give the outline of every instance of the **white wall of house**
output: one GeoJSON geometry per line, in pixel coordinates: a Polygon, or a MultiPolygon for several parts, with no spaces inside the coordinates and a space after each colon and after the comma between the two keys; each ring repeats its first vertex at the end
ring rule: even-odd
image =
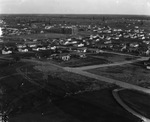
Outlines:
{"type": "Polygon", "coordinates": [[[9,50],[9,51],[2,50],[2,54],[5,54],[3,55],[7,54],[11,54],[13,52],[9,50]]]}
{"type": "Polygon", "coordinates": [[[28,52],[28,49],[18,49],[19,52],[28,52]]]}

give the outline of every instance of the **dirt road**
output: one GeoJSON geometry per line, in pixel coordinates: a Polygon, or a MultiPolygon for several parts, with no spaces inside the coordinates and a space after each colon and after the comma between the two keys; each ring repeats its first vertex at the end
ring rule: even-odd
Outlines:
{"type": "Polygon", "coordinates": [[[117,102],[125,109],[129,112],[131,113],[142,120],[144,121],[142,122],[150,122],[150,119],[145,117],[142,115],[138,113],[131,108],[123,102],[118,93],[120,90],[124,90],[122,89],[115,89],[115,91],[114,89],[112,93],[117,102]]]}

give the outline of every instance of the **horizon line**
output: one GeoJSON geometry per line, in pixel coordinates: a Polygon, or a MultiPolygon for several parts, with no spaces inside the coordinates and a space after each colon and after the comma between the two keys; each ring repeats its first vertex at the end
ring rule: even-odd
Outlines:
{"type": "Polygon", "coordinates": [[[89,13],[91,14],[83,13],[77,13],[79,14],[75,13],[0,13],[0,15],[122,15],[135,16],[150,16],[150,15],[144,14],[99,14],[89,13]]]}

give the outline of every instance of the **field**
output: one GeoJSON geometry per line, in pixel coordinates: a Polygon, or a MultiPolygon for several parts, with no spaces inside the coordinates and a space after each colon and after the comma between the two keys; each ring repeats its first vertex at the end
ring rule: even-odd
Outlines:
{"type": "Polygon", "coordinates": [[[140,86],[149,88],[150,86],[150,80],[149,82],[150,76],[150,71],[145,68],[142,64],[143,63],[136,63],[132,64],[128,64],[120,66],[103,67],[102,68],[92,69],[87,71],[89,72],[103,76],[114,79],[129,83],[134,84],[140,85],[140,86]]]}
{"type": "Polygon", "coordinates": [[[75,122],[100,122],[98,121],[105,122],[120,122],[118,121],[125,122],[136,122],[140,120],[138,119],[126,111],[121,107],[116,102],[112,96],[111,91],[114,88],[108,88],[101,90],[92,92],[88,92],[81,94],[76,95],[69,97],[67,97],[58,101],[54,101],[47,106],[46,105],[42,112],[44,114],[38,114],[38,109],[35,113],[35,111],[32,111],[32,113],[27,113],[19,115],[16,117],[10,119],[10,122],[18,122],[21,120],[23,120],[23,122],[27,122],[25,121],[31,122],[34,120],[36,120],[38,122],[47,122],[51,121],[58,122],[66,122],[70,121],[75,122]],[[46,109],[49,108],[48,110],[46,109]]]}
{"type": "Polygon", "coordinates": [[[124,102],[130,107],[139,113],[143,115],[148,118],[150,118],[150,113],[149,115],[150,111],[150,108],[149,110],[150,106],[150,96],[149,94],[145,94],[137,91],[129,90],[121,90],[120,92],[119,90],[119,95],[124,102]]]}
{"type": "Polygon", "coordinates": [[[72,58],[68,61],[64,62],[65,61],[56,61],[60,64],[59,65],[66,67],[76,67],[87,66],[91,65],[104,64],[110,63],[111,62],[107,61],[107,59],[92,57],[88,56],[85,58],[72,58]]]}
{"type": "Polygon", "coordinates": [[[4,108],[9,111],[9,121],[12,122],[20,122],[20,121],[24,122],[28,121],[29,122],[35,121],[40,122],[45,122],[54,121],[58,122],[62,121],[65,122],[69,121],[78,122],[84,122],[82,121],[93,122],[93,121],[97,122],[101,121],[108,122],[113,119],[113,121],[132,122],[136,122],[138,119],[127,112],[116,103],[112,96],[111,91],[114,86],[103,82],[64,71],[58,67],[48,64],[31,63],[27,62],[25,63],[19,62],[0,68],[4,73],[1,75],[0,83],[5,91],[5,96],[3,97],[3,101],[5,104],[4,108]],[[2,79],[2,75],[9,76],[4,78],[2,79]],[[9,75],[15,73],[15,75],[9,75]],[[36,85],[36,83],[40,85],[36,85]]]}
{"type": "Polygon", "coordinates": [[[108,85],[107,83],[100,81],[94,80],[96,79],[89,78],[76,74],[69,72],[67,72],[60,68],[49,64],[42,64],[34,66],[28,65],[30,66],[26,67],[24,67],[24,72],[25,72],[27,67],[27,69],[27,70],[32,72],[31,76],[30,73],[28,76],[35,80],[35,81],[39,82],[39,81],[43,82],[45,81],[48,83],[46,84],[57,85],[55,86],[60,87],[59,89],[67,90],[68,94],[70,92],[74,93],[78,91],[79,90],[83,91],[86,90],[94,90],[103,88],[103,87],[108,85]],[[57,82],[54,81],[50,79],[51,77],[56,79],[57,82]],[[36,75],[36,72],[40,72],[40,74],[36,75]],[[35,71],[35,76],[34,74],[35,71]],[[63,82],[60,81],[62,80],[63,82]]]}
{"type": "Polygon", "coordinates": [[[122,61],[133,60],[137,58],[133,56],[130,56],[120,55],[109,53],[101,53],[97,54],[92,54],[88,55],[94,58],[95,56],[95,58],[99,58],[107,60],[110,62],[121,62],[122,61]]]}
{"type": "MultiPolygon", "coordinates": [[[[69,69],[71,71],[72,68],[63,68],[66,67],[79,67],[93,65],[100,65],[127,61],[136,59],[136,57],[121,55],[107,53],[93,54],[87,53],[85,58],[73,57],[73,55],[69,61],[63,61],[60,59],[50,59],[51,52],[48,50],[48,54],[44,51],[24,53],[17,53],[7,56],[8,60],[2,59],[6,57],[0,54],[0,106],[1,110],[7,111],[7,115],[9,116],[9,122],[139,122],[140,120],[120,106],[113,96],[111,92],[119,86],[84,76],[84,71],[82,75],[67,72],[65,69],[69,69]],[[20,57],[21,60],[16,61],[15,57],[20,57]],[[42,58],[35,59],[39,56],[42,58]]],[[[135,42],[144,41],[141,39],[132,39],[128,38],[126,39],[122,38],[124,34],[131,34],[136,32],[125,32],[130,29],[134,30],[137,25],[140,30],[144,28],[144,36],[149,38],[150,29],[148,28],[150,24],[150,17],[146,16],[110,15],[34,15],[13,15],[1,15],[0,18],[7,24],[1,26],[6,26],[6,32],[3,37],[0,37],[4,41],[1,45],[1,50],[5,45],[15,47],[17,42],[25,42],[25,39],[31,41],[35,39],[44,46],[47,44],[53,46],[59,45],[49,41],[57,38],[57,42],[66,41],[67,38],[80,37],[86,37],[84,42],[89,41],[90,45],[86,44],[88,48],[98,47],[103,48],[103,43],[109,39],[105,37],[113,37],[111,39],[113,46],[108,44],[108,46],[115,48],[117,43],[119,46],[115,51],[123,44],[127,42],[135,42]],[[55,31],[60,28],[64,26],[69,27],[77,26],[77,30],[76,34],[59,34],[61,33],[65,33],[65,31],[55,31]],[[94,36],[98,34],[104,37],[100,38],[100,44],[97,40],[88,38],[91,34],[94,36]],[[56,30],[47,32],[46,26],[55,26],[56,30]],[[115,32],[114,29],[122,29],[123,31],[119,32],[115,32]],[[11,28],[16,28],[19,30],[14,32],[11,28]],[[119,36],[121,38],[115,41],[115,37],[119,36]],[[111,30],[111,33],[107,33],[106,30],[111,30]]],[[[87,70],[89,72],[110,78],[133,84],[136,84],[140,86],[150,88],[150,71],[145,68],[142,63],[135,63],[133,64],[129,64],[117,66],[104,67],[95,69],[87,70]]],[[[150,112],[150,104],[149,95],[129,90],[124,90],[119,92],[120,96],[125,103],[140,113],[148,117],[150,112]]],[[[82,69],[78,68],[73,70],[78,71],[82,69]]],[[[143,39],[148,41],[148,38],[143,39]]]]}
{"type": "Polygon", "coordinates": [[[15,36],[11,36],[5,37],[2,38],[9,39],[9,38],[12,39],[16,39],[14,38],[19,39],[17,38],[24,39],[48,39],[61,38],[65,38],[70,35],[62,34],[50,33],[47,33],[43,34],[36,34],[22,35],[17,36],[19,35],[15,36]]]}
{"type": "Polygon", "coordinates": [[[56,60],[55,59],[52,61],[58,65],[65,67],[78,67],[87,66],[94,65],[107,64],[126,61],[133,60],[134,60],[138,57],[130,56],[122,55],[107,53],[101,53],[97,54],[87,53],[86,56],[87,54],[86,58],[72,57],[71,56],[70,60],[66,61],[58,60],[60,59],[56,60]]]}
{"type": "MultiPolygon", "coordinates": [[[[17,112],[18,110],[23,111],[17,107],[19,107],[24,108],[24,104],[22,101],[26,96],[31,95],[36,96],[36,98],[38,94],[38,99],[43,99],[41,97],[43,96],[38,93],[39,91],[43,91],[43,95],[45,92],[48,96],[45,96],[44,99],[46,99],[46,97],[53,97],[48,99],[59,99],[67,95],[68,94],[75,94],[79,92],[98,90],[99,89],[104,88],[108,85],[107,84],[103,82],[102,83],[89,78],[62,71],[62,70],[56,68],[49,65],[50,69],[48,72],[43,70],[45,69],[43,68],[47,69],[47,66],[43,67],[44,65],[34,65],[30,63],[26,63],[20,62],[9,65],[8,66],[9,62],[0,62],[1,64],[1,74],[0,81],[1,87],[5,90],[5,94],[4,99],[6,104],[12,106],[5,106],[6,109],[11,109],[8,107],[13,107],[11,114],[13,113],[13,114],[17,112]]],[[[30,104],[33,104],[36,100],[34,97],[28,100],[33,101],[33,103],[30,104]]],[[[25,106],[25,108],[29,108],[30,105],[25,106]]]]}

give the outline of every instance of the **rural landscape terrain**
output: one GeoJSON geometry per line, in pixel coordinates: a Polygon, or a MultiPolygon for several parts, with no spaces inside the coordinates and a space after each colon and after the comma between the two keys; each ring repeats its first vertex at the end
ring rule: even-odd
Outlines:
{"type": "Polygon", "coordinates": [[[150,49],[150,16],[130,15],[81,15],[37,14],[15,14],[11,15],[7,14],[1,14],[0,17],[0,122],[83,122],[150,122],[150,49]]]}

